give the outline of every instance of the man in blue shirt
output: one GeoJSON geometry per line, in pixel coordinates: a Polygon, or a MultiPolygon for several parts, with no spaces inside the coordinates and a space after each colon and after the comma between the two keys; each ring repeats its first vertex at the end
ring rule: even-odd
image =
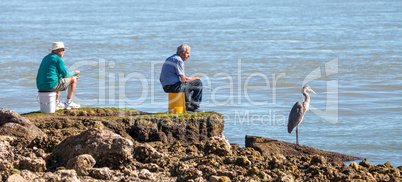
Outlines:
{"type": "Polygon", "coordinates": [[[198,112],[196,113],[204,112],[203,110],[199,109],[202,98],[202,80],[198,77],[189,77],[185,76],[184,66],[184,62],[187,61],[190,56],[190,49],[191,49],[188,45],[184,44],[177,47],[177,52],[173,55],[166,59],[161,70],[160,81],[163,87],[165,93],[173,92],[171,93],[185,92],[186,98],[186,104],[188,112],[198,112]]]}

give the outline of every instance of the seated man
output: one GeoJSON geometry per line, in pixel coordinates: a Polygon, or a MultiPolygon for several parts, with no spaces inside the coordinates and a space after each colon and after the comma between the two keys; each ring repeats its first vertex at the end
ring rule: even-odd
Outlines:
{"type": "Polygon", "coordinates": [[[161,70],[160,81],[163,87],[165,93],[173,92],[171,93],[185,92],[186,98],[186,104],[188,112],[205,112],[199,108],[202,98],[202,83],[200,77],[189,77],[185,76],[184,69],[184,63],[190,56],[190,49],[191,49],[188,45],[184,44],[177,47],[177,52],[173,55],[166,59],[161,70]]]}
{"type": "Polygon", "coordinates": [[[63,42],[53,42],[52,45],[51,53],[44,57],[39,67],[36,79],[36,84],[39,91],[56,91],[56,99],[57,109],[67,109],[78,108],[81,106],[73,102],[72,99],[76,87],[77,81],[76,75],[77,75],[81,72],[77,70],[68,72],[65,66],[64,62],[62,58],[65,52],[66,46],[65,48],[63,42]],[[59,101],[59,97],[60,91],[65,91],[68,88],[67,102],[64,104],[59,101]]]}

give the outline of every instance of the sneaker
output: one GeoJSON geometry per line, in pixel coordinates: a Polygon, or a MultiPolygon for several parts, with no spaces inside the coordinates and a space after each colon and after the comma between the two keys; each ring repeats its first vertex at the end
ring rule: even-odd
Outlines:
{"type": "Polygon", "coordinates": [[[56,110],[65,109],[65,103],[60,102],[58,101],[56,106],[56,110]]]}
{"type": "Polygon", "coordinates": [[[194,109],[190,109],[186,111],[189,113],[202,113],[206,111],[199,109],[192,110],[194,109]]]}
{"type": "Polygon", "coordinates": [[[73,102],[72,100],[70,103],[65,103],[65,109],[77,109],[81,107],[81,105],[73,102]]]}

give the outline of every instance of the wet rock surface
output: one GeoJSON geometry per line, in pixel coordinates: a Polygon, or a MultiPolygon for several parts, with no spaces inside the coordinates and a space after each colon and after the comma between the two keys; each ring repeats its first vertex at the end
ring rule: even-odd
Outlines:
{"type": "Polygon", "coordinates": [[[59,111],[53,114],[44,114],[34,113],[23,115],[25,120],[31,123],[45,134],[32,137],[21,137],[14,135],[6,135],[0,136],[0,180],[5,181],[153,181],[401,181],[401,166],[394,168],[391,163],[376,165],[368,163],[366,159],[346,165],[342,162],[356,157],[354,157],[291,144],[266,138],[246,136],[247,147],[240,148],[238,144],[229,144],[228,140],[221,134],[223,130],[223,119],[220,114],[212,112],[201,115],[194,114],[180,115],[157,114],[152,115],[138,111],[122,110],[107,108],[85,108],[81,110],[69,110],[59,111]]]}

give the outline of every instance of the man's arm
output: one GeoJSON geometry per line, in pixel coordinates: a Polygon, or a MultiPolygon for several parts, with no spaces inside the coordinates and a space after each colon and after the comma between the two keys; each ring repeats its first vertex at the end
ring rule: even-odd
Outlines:
{"type": "Polygon", "coordinates": [[[67,70],[65,66],[64,62],[61,58],[57,60],[57,68],[59,72],[62,76],[64,78],[68,78],[72,76],[75,76],[76,74],[76,72],[74,71],[69,71],[71,72],[67,71],[67,70]]]}
{"type": "Polygon", "coordinates": [[[202,80],[198,77],[188,77],[184,75],[179,75],[181,81],[184,82],[188,82],[198,80],[202,80]]]}

